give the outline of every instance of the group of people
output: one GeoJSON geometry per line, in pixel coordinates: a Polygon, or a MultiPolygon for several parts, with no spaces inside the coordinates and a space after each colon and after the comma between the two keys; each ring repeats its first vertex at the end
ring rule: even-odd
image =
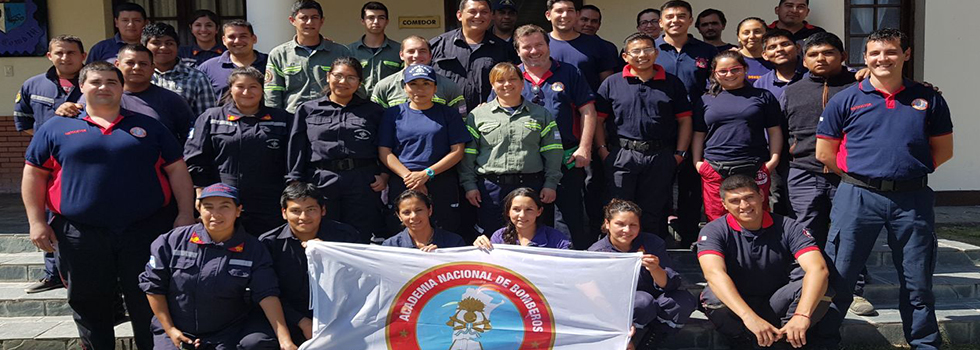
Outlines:
{"type": "Polygon", "coordinates": [[[900,309],[908,343],[922,350],[941,344],[930,285],[936,258],[932,195],[926,176],[952,157],[952,122],[944,99],[930,87],[902,78],[902,66],[911,57],[908,37],[894,28],[871,33],[863,53],[868,68],[857,73],[844,66],[845,48],[840,38],[806,22],[808,0],[778,0],[773,24],[752,16],[738,22],[738,46],[720,40],[727,21],[722,11],[708,8],[696,16],[689,2],[678,0],[638,12],[635,32],[618,46],[599,37],[601,9],[567,0],[547,0],[551,32],[534,25],[516,26],[517,4],[512,0],[461,0],[457,14],[461,27],[431,39],[411,35],[398,43],[385,34],[389,14],[386,5],[371,0],[360,9],[364,36],[346,47],[319,34],[325,18],[320,3],[307,0],[294,3],[289,19],[296,37],[265,54],[253,49],[258,39],[250,23],[238,19],[220,25],[216,14],[202,9],[190,21],[195,42],[180,47],[176,29],[165,23],[147,23],[143,7],[125,2],[113,10],[117,34],[86,51],[79,38],[64,34],[51,39],[48,56],[54,66],[23,84],[14,110],[17,129],[35,135],[27,151],[22,190],[33,243],[50,254],[45,278],[27,292],[66,287],[83,345],[94,350],[114,347],[113,326],[128,313],[138,348],[293,348],[312,336],[305,242],[314,240],[380,244],[428,251],[471,244],[490,250],[496,244],[645,254],[634,302],[635,348],[655,349],[699,308],[735,348],[782,346],[836,349],[845,312],[873,313],[873,306],[860,296],[865,262],[882,227],[887,231],[896,264],[903,273],[900,309]],[[666,248],[695,248],[708,286],[698,298],[685,291],[666,248]],[[687,33],[693,23],[704,40],[687,33]]]}

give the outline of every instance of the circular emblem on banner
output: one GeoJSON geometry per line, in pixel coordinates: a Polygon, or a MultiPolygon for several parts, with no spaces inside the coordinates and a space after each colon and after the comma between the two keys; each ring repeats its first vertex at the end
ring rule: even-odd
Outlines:
{"type": "Polygon", "coordinates": [[[563,83],[559,82],[556,82],[552,84],[551,89],[556,92],[562,92],[564,89],[565,88],[563,83]]]}
{"type": "Polygon", "coordinates": [[[922,111],[926,110],[928,108],[929,104],[925,99],[919,98],[914,100],[913,100],[911,105],[914,109],[922,111]]]}
{"type": "Polygon", "coordinates": [[[146,130],[140,127],[134,127],[130,129],[130,134],[138,138],[142,138],[146,136],[147,136],[147,134],[146,130]]]}
{"type": "Polygon", "coordinates": [[[459,262],[436,266],[417,275],[404,285],[396,297],[387,316],[386,340],[389,350],[503,349],[524,350],[538,349],[547,350],[554,349],[555,331],[553,314],[547,301],[537,288],[522,276],[508,269],[495,265],[473,262],[459,262]]]}

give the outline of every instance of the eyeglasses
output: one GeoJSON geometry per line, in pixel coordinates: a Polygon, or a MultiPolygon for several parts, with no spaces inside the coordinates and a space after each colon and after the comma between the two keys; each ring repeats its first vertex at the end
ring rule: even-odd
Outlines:
{"type": "Polygon", "coordinates": [[[531,90],[534,95],[532,99],[532,103],[543,106],[544,94],[541,88],[541,87],[532,84],[531,90]]]}
{"type": "Polygon", "coordinates": [[[651,55],[657,52],[656,48],[650,47],[649,48],[637,49],[632,50],[628,51],[628,54],[634,57],[638,57],[642,54],[651,55]]]}
{"type": "Polygon", "coordinates": [[[653,20],[643,20],[645,21],[640,21],[638,25],[640,27],[642,27],[654,25],[659,23],[659,21],[653,20]]]}
{"type": "Polygon", "coordinates": [[[360,78],[356,76],[350,75],[345,75],[338,73],[332,73],[330,74],[329,74],[333,79],[339,82],[348,81],[358,81],[360,78]]]}
{"type": "Polygon", "coordinates": [[[741,66],[736,66],[738,67],[733,67],[729,69],[720,69],[715,71],[716,74],[721,75],[730,75],[728,74],[736,75],[741,74],[745,72],[745,68],[741,66]]]}

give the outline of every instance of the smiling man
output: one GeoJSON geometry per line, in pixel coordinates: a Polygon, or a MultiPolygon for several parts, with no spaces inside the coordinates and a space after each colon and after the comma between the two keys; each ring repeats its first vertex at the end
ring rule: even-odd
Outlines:
{"type": "Polygon", "coordinates": [[[244,20],[237,19],[226,23],[222,27],[222,41],[227,50],[219,56],[208,60],[201,64],[197,69],[206,74],[210,80],[214,91],[219,99],[223,97],[224,93],[228,90],[228,77],[235,68],[250,66],[263,72],[267,64],[267,55],[253,49],[258,40],[250,23],[244,20]]]}
{"type": "Polygon", "coordinates": [[[194,114],[192,119],[201,114],[207,109],[215,106],[217,101],[209,77],[196,69],[181,64],[177,54],[178,50],[178,36],[175,29],[171,25],[161,22],[148,25],[143,29],[142,44],[153,53],[154,74],[151,79],[152,83],[178,94],[185,99],[194,114]]]}
{"type": "Polygon", "coordinates": [[[316,1],[304,0],[293,3],[289,20],[296,33],[293,39],[270,50],[266,71],[265,88],[265,103],[267,107],[282,108],[293,114],[302,103],[319,98],[327,83],[326,78],[335,59],[353,55],[347,47],[324,38],[320,33],[324,20],[322,6],[316,1]]]}
{"type": "Polygon", "coordinates": [[[592,90],[596,91],[603,80],[612,74],[617,63],[615,53],[598,37],[591,35],[583,35],[575,30],[575,26],[579,23],[579,13],[574,2],[570,0],[548,0],[546,5],[548,9],[545,14],[546,18],[551,22],[552,30],[549,34],[550,39],[548,43],[553,58],[576,66],[585,78],[592,90]]]}
{"type": "MultiPolygon", "coordinates": [[[[935,311],[935,297],[932,288],[937,256],[934,207],[935,194],[928,184],[928,175],[953,157],[953,129],[949,107],[942,95],[931,88],[902,77],[903,67],[912,54],[908,37],[896,29],[881,29],[869,34],[863,55],[871,76],[841,91],[828,101],[817,126],[816,158],[842,178],[835,195],[830,215],[831,224],[826,250],[844,281],[841,290],[853,290],[858,274],[865,265],[880,232],[885,228],[895,268],[905,273],[900,281],[902,292],[898,301],[906,340],[914,349],[938,349],[942,342],[935,311]]],[[[843,293],[834,299],[835,308],[846,312],[851,302],[851,293],[843,293]]],[[[843,317],[841,313],[833,320],[839,325],[843,317]]]]}
{"type": "Polygon", "coordinates": [[[116,6],[113,11],[114,19],[114,25],[118,32],[111,38],[103,40],[95,44],[91,49],[85,61],[86,64],[95,61],[114,61],[119,49],[126,44],[140,44],[142,32],[146,23],[146,12],[144,8],[136,3],[125,2],[116,6]]]}
{"type": "Polygon", "coordinates": [[[766,211],[762,193],[753,178],[743,175],[734,175],[722,181],[720,195],[727,214],[707,224],[701,231],[698,243],[698,259],[708,285],[701,294],[701,301],[706,315],[718,332],[727,337],[731,349],[751,349],[757,346],[769,347],[784,340],[797,349],[806,343],[821,350],[821,346],[836,344],[839,337],[837,328],[816,327],[828,309],[833,291],[828,287],[829,272],[823,255],[808,231],[793,220],[766,211]]]}

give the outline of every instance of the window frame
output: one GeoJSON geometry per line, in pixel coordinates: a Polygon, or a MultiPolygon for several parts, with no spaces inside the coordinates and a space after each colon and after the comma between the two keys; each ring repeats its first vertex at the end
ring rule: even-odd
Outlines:
{"type": "MultiPolygon", "coordinates": [[[[872,31],[879,29],[877,21],[878,13],[878,9],[885,8],[899,8],[899,29],[909,37],[909,48],[915,48],[915,0],[900,0],[899,4],[879,4],[879,0],[874,0],[872,4],[852,4],[853,0],[844,0],[845,13],[844,28],[844,36],[841,38],[844,43],[846,51],[849,53],[845,58],[845,64],[849,67],[863,68],[867,65],[863,62],[852,62],[850,58],[850,52],[863,52],[865,47],[853,47],[850,40],[860,38],[865,38],[869,36],[865,34],[852,34],[851,29],[852,9],[873,9],[872,17],[874,22],[872,31]]],[[[904,66],[903,71],[904,76],[910,78],[914,76],[915,70],[915,54],[909,60],[904,66]]]]}

